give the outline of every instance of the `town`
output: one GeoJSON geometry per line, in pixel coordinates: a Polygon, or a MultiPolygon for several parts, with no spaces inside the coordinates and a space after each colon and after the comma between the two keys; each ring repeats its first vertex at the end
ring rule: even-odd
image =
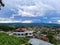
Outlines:
{"type": "MultiPolygon", "coordinates": [[[[28,27],[22,26],[18,27],[14,26],[0,26],[0,32],[4,32],[10,36],[13,36],[19,38],[19,37],[28,38],[32,40],[34,42],[33,40],[38,39],[39,41],[43,41],[47,43],[46,45],[48,45],[49,42],[49,45],[59,45],[60,43],[60,27],[58,26],[39,26],[41,27],[36,26],[32,26],[28,27]]],[[[28,43],[33,43],[31,41],[28,43]]],[[[39,44],[41,45],[45,44],[43,43],[44,44],[39,44]]],[[[38,45],[38,43],[36,44],[37,45],[38,45]]],[[[20,44],[23,45],[25,44],[20,44]]],[[[34,45],[35,45],[35,44],[31,44],[34,45]]]]}
{"type": "Polygon", "coordinates": [[[60,0],[0,0],[0,45],[60,45],[60,6],[59,3],[60,5],[60,0]]]}

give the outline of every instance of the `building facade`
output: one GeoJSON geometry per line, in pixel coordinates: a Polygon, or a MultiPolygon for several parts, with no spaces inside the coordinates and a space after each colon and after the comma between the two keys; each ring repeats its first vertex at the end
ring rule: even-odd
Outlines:
{"type": "Polygon", "coordinates": [[[13,32],[13,35],[17,37],[33,37],[33,31],[25,31],[21,32],[13,32]]]}

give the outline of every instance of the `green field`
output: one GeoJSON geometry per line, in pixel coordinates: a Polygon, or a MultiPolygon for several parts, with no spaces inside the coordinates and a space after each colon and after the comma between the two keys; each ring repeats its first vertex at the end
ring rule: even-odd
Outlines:
{"type": "Polygon", "coordinates": [[[21,37],[17,38],[19,37],[10,36],[5,33],[0,33],[0,45],[21,45],[27,43],[28,43],[29,38],[25,38],[21,37]]]}

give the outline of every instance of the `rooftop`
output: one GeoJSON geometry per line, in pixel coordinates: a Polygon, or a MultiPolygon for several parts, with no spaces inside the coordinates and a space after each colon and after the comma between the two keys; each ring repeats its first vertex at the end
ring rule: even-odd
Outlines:
{"type": "Polygon", "coordinates": [[[30,43],[33,45],[54,45],[52,44],[47,42],[34,38],[33,38],[29,40],[29,44],[30,43]]]}

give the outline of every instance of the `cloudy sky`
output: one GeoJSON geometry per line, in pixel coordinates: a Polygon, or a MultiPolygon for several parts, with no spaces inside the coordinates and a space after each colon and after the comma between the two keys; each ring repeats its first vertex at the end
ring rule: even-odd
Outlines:
{"type": "Polygon", "coordinates": [[[60,7],[59,3],[60,5],[60,0],[3,0],[3,2],[5,5],[5,7],[1,7],[0,14],[0,23],[12,23],[16,22],[17,24],[17,22],[22,23],[55,23],[60,24],[60,7]]]}

